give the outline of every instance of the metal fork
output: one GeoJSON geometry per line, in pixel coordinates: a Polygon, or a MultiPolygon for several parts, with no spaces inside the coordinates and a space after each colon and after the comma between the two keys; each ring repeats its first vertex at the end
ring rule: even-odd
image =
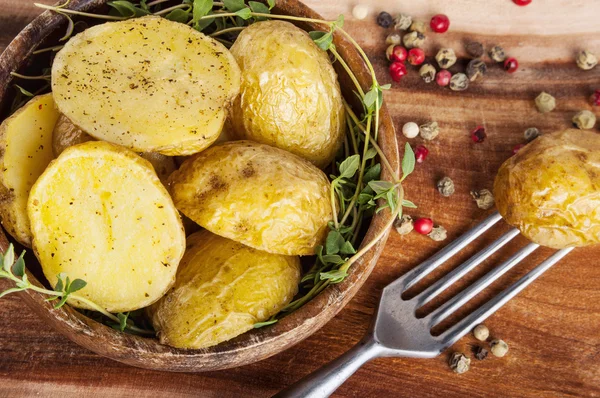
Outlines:
{"type": "Polygon", "coordinates": [[[423,318],[416,318],[416,311],[441,293],[480,264],[519,234],[517,229],[511,230],[410,300],[401,299],[402,294],[415,285],[439,266],[456,254],[502,219],[499,214],[495,213],[424,262],[384,288],[375,316],[369,331],[362,341],[338,358],[276,395],[281,398],[322,398],[327,397],[364,364],[370,360],[379,357],[395,357],[434,358],[487,318],[570,252],[572,248],[563,249],[556,252],[516,282],[444,332],[438,336],[432,336],[431,330],[459,308],[524,259],[540,246],[534,243],[529,244],[468,287],[423,318]]]}

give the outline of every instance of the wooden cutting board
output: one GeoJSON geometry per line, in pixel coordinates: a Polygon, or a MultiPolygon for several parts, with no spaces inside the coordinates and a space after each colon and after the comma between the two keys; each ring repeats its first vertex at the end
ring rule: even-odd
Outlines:
{"type": "MultiPolygon", "coordinates": [[[[495,172],[517,144],[522,143],[524,129],[535,126],[546,133],[568,127],[573,114],[582,109],[592,109],[586,98],[600,86],[600,67],[584,73],[573,63],[573,53],[585,47],[600,55],[600,2],[595,0],[534,0],[530,6],[518,7],[509,0],[425,0],[406,2],[359,1],[371,5],[372,15],[362,22],[351,19],[352,0],[305,0],[307,4],[331,20],[342,12],[346,17],[346,27],[371,56],[382,84],[390,82],[384,54],[386,31],[375,24],[375,16],[384,4],[392,14],[402,11],[427,22],[434,13],[444,12],[453,22],[447,35],[428,33],[427,53],[432,56],[441,46],[455,49],[459,57],[465,57],[463,41],[478,40],[489,46],[498,43],[521,62],[520,70],[511,76],[494,64],[485,78],[460,94],[423,83],[415,70],[384,96],[399,130],[405,122],[439,121],[442,132],[438,140],[428,144],[430,156],[407,181],[406,193],[420,207],[410,214],[431,217],[449,230],[449,239],[455,238],[490,213],[478,209],[468,195],[471,189],[491,188],[495,172]],[[533,98],[543,90],[556,96],[558,104],[556,111],[542,116],[534,107],[533,98]],[[458,192],[450,198],[442,198],[434,187],[441,176],[451,176],[458,192]],[[469,131],[480,124],[486,127],[488,138],[483,144],[473,144],[469,137],[469,131]]],[[[511,346],[507,357],[473,361],[469,372],[460,376],[451,372],[447,365],[448,354],[455,350],[469,353],[477,343],[471,335],[464,338],[445,354],[434,360],[378,359],[366,365],[335,394],[340,397],[464,397],[514,396],[541,397],[571,396],[600,397],[600,247],[576,250],[486,322],[493,335],[503,339],[511,346]]],[[[2,300],[0,307],[0,396],[70,396],[90,393],[97,397],[136,396],[267,397],[341,354],[360,339],[367,328],[381,288],[445,245],[415,234],[403,237],[393,232],[378,266],[355,299],[332,322],[305,341],[275,357],[242,368],[203,374],[168,374],[132,368],[98,356],[78,346],[47,327],[15,296],[2,300]]],[[[30,0],[0,0],[0,49],[4,48],[23,26],[39,13],[30,0]]],[[[457,315],[465,315],[541,261],[551,250],[541,249],[524,264],[511,271],[457,315]]],[[[520,238],[493,260],[498,261],[526,242],[520,238]]],[[[486,264],[464,280],[468,283],[483,275],[494,264],[486,264]]],[[[500,227],[475,246],[473,250],[497,237],[504,227],[500,227]]],[[[439,277],[452,267],[446,266],[432,277],[439,277]]],[[[399,142],[404,145],[405,138],[399,133],[399,142]]]]}

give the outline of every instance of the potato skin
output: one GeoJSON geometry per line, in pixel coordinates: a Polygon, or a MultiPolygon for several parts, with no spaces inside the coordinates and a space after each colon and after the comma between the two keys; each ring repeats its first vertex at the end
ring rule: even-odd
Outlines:
{"type": "Polygon", "coordinates": [[[316,246],[322,244],[328,231],[327,223],[332,219],[332,210],[329,197],[330,184],[324,173],[306,160],[280,149],[249,141],[234,141],[212,147],[188,160],[169,179],[169,188],[176,207],[185,215],[203,227],[214,233],[266,252],[289,255],[313,255],[316,246]]]}
{"type": "Polygon", "coordinates": [[[494,184],[494,194],[499,212],[508,223],[519,228],[524,235],[535,243],[557,249],[592,245],[600,242],[600,135],[594,132],[572,129],[542,136],[526,146],[501,166],[494,184]]]}
{"type": "Polygon", "coordinates": [[[240,94],[235,100],[232,115],[235,134],[240,139],[248,139],[284,149],[304,158],[321,168],[331,163],[343,140],[346,122],[341,93],[337,77],[326,52],[318,48],[306,32],[290,23],[282,21],[268,21],[255,23],[241,32],[231,49],[242,71],[242,82],[240,94]]]}
{"type": "Polygon", "coordinates": [[[287,256],[265,253],[213,234],[207,231],[201,231],[188,237],[187,249],[178,269],[175,286],[168,294],[150,308],[151,319],[161,343],[180,348],[191,348],[198,349],[212,346],[235,337],[251,329],[256,322],[264,321],[281,310],[297,293],[301,270],[299,258],[295,256],[287,256]]]}

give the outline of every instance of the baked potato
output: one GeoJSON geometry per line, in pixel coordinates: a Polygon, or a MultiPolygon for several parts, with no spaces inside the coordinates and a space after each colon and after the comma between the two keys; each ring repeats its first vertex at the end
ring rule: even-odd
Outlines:
{"type": "Polygon", "coordinates": [[[59,110],[77,126],[95,138],[124,146],[138,152],[158,152],[169,156],[194,154],[210,146],[219,137],[230,103],[240,90],[240,71],[234,58],[222,44],[186,25],[155,16],[145,17],[96,25],[71,38],[57,54],[52,67],[52,90],[59,110]]]}
{"type": "MultiPolygon", "coordinates": [[[[111,312],[125,312],[148,306],[162,297],[174,283],[177,267],[185,249],[185,235],[180,217],[167,191],[158,178],[150,163],[129,150],[109,143],[95,141],[80,144],[67,149],[48,166],[31,189],[28,202],[28,211],[33,239],[33,249],[40,262],[45,276],[53,287],[58,281],[57,275],[63,273],[72,280],[78,278],[86,281],[87,285],[76,293],[111,312]]],[[[70,298],[69,304],[79,308],[92,309],[86,304],[70,298]]]]}
{"type": "Polygon", "coordinates": [[[594,132],[571,129],[553,134],[541,136],[523,148],[501,166],[494,184],[494,195],[499,212],[507,222],[519,228],[524,235],[535,243],[557,249],[568,247],[585,246],[600,243],[600,135],[594,132]]]}
{"type": "Polygon", "coordinates": [[[177,208],[188,217],[210,231],[251,247],[271,253],[289,255],[313,255],[316,246],[322,244],[328,232],[328,222],[333,219],[330,198],[330,184],[324,173],[306,160],[281,149],[249,141],[234,141],[212,147],[184,162],[180,169],[174,172],[169,179],[169,189],[177,208]]]}
{"type": "Polygon", "coordinates": [[[31,236],[30,225],[27,213],[27,202],[30,190],[32,186],[48,165],[53,158],[52,147],[52,132],[59,115],[51,94],[46,94],[33,98],[26,104],[0,125],[0,216],[4,227],[18,242],[27,247],[31,247],[31,236]]]}
{"type": "Polygon", "coordinates": [[[256,250],[233,241],[203,230],[188,237],[186,253],[180,264],[174,288],[150,309],[151,319],[161,343],[180,348],[202,348],[212,346],[237,336],[253,328],[255,323],[264,321],[281,310],[297,293],[301,270],[299,257],[270,254],[256,250]]]}
{"type": "Polygon", "coordinates": [[[282,21],[268,21],[255,23],[241,32],[231,49],[242,71],[241,93],[235,100],[232,115],[234,133],[238,139],[248,139],[284,149],[302,157],[322,168],[331,163],[344,138],[345,128],[345,116],[340,88],[337,77],[326,52],[319,48],[306,32],[290,23],[282,21]]]}

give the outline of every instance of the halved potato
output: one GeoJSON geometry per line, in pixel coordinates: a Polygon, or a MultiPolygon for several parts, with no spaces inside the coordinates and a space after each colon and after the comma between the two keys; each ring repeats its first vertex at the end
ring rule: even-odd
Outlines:
{"type": "Polygon", "coordinates": [[[4,227],[18,242],[27,247],[31,247],[31,236],[30,225],[27,213],[27,201],[31,187],[46,168],[53,158],[52,145],[52,133],[59,114],[56,108],[51,93],[35,97],[2,123],[0,130],[0,215],[4,227]]]}
{"type": "Polygon", "coordinates": [[[249,141],[234,141],[212,147],[186,161],[169,179],[169,188],[176,206],[182,213],[209,231],[266,252],[287,255],[313,255],[317,245],[322,245],[329,230],[327,223],[333,219],[330,198],[330,183],[323,172],[306,160],[281,149],[249,141]]]}
{"type": "Polygon", "coordinates": [[[299,257],[278,255],[259,251],[203,230],[188,237],[186,253],[181,262],[174,288],[163,298],[149,309],[153,325],[157,332],[161,343],[181,348],[204,348],[223,342],[252,329],[255,323],[264,321],[281,310],[297,294],[301,271],[299,257]]]}
{"type": "MultiPolygon", "coordinates": [[[[181,220],[166,190],[147,161],[127,149],[105,142],[87,142],[66,149],[41,175],[31,190],[28,203],[28,212],[31,223],[34,251],[49,282],[55,286],[58,273],[64,273],[72,279],[81,278],[88,284],[79,294],[112,312],[130,311],[150,305],[157,300],[173,285],[177,268],[185,249],[185,236],[181,220]]],[[[71,300],[70,304],[82,308],[90,308],[83,303],[71,300]]]]}
{"type": "Polygon", "coordinates": [[[139,152],[159,152],[166,155],[186,155],[196,153],[210,146],[219,136],[231,101],[239,93],[240,71],[233,56],[222,44],[184,24],[173,22],[161,17],[149,16],[118,22],[106,23],[92,27],[73,37],[56,56],[52,69],[52,88],[58,108],[77,126],[96,138],[118,144],[139,152]]]}

